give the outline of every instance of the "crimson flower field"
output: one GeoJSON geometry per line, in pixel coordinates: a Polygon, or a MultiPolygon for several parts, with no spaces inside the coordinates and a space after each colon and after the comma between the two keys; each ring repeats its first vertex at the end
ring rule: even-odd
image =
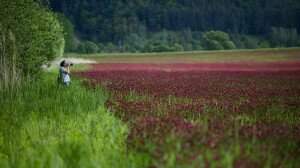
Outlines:
{"type": "Polygon", "coordinates": [[[105,105],[114,115],[118,117],[130,127],[126,143],[129,150],[149,156],[151,166],[156,167],[164,166],[179,167],[299,167],[300,153],[300,61],[291,61],[289,62],[247,62],[225,63],[113,63],[93,64],[89,70],[75,74],[86,79],[84,83],[87,87],[92,88],[99,86],[103,87],[110,95],[105,105]]]}

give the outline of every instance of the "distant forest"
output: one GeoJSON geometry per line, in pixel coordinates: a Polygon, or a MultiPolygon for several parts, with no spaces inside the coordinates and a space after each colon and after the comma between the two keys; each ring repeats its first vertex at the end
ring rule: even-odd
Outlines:
{"type": "MultiPolygon", "coordinates": [[[[176,33],[176,36],[183,36],[186,32],[191,33],[193,40],[200,40],[202,33],[207,31],[216,30],[228,33],[238,48],[252,48],[246,47],[244,41],[253,41],[253,36],[258,41],[248,45],[256,45],[263,41],[269,45],[271,39],[270,33],[275,30],[277,34],[281,31],[291,35],[300,30],[300,0],[206,0],[50,0],[51,8],[55,11],[64,14],[68,20],[70,20],[74,26],[74,33],[83,41],[90,41],[94,43],[121,45],[133,34],[139,36],[133,38],[150,39],[158,33],[164,32],[168,34],[176,33]]],[[[183,37],[179,37],[176,44],[184,45],[183,37]]],[[[195,42],[190,42],[193,48],[197,48],[195,42]]],[[[280,46],[274,43],[273,47],[280,46]]],[[[173,44],[167,43],[169,46],[173,44]]]]}

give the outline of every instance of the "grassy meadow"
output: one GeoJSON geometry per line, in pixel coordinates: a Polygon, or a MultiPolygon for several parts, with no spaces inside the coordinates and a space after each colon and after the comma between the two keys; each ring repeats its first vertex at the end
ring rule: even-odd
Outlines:
{"type": "Polygon", "coordinates": [[[100,64],[84,65],[75,65],[75,76],[72,76],[72,85],[68,88],[56,84],[57,71],[47,71],[39,80],[23,82],[20,88],[8,88],[0,91],[0,167],[106,167],[250,167],[299,167],[300,121],[300,93],[299,48],[288,49],[205,52],[134,54],[111,54],[83,55],[65,54],[65,57],[87,58],[95,60],[100,64]]]}
{"type": "Polygon", "coordinates": [[[32,167],[109,167],[143,167],[147,162],[147,158],[127,152],[124,140],[128,131],[128,127],[118,119],[109,113],[104,104],[108,96],[101,88],[94,90],[88,90],[84,88],[80,79],[73,79],[71,88],[67,88],[63,86],[59,86],[56,82],[57,73],[49,72],[39,80],[28,82],[24,82],[20,88],[12,90],[1,90],[0,99],[0,113],[1,117],[0,124],[0,167],[18,167],[23,168],[32,167]]]}
{"type": "Polygon", "coordinates": [[[209,51],[189,52],[167,53],[110,53],[88,54],[77,54],[67,53],[63,56],[68,57],[75,57],[91,59],[95,60],[99,63],[156,63],[185,62],[189,63],[198,62],[231,62],[252,61],[259,62],[296,61],[300,61],[300,57],[299,56],[300,52],[300,48],[289,48],[287,49],[271,49],[249,50],[240,50],[218,51],[209,51]]]}

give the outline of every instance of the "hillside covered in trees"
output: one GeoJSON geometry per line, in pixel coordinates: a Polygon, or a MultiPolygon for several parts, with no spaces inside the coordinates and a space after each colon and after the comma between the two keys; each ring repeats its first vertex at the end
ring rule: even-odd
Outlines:
{"type": "Polygon", "coordinates": [[[156,44],[165,44],[165,47],[183,48],[185,50],[199,50],[206,47],[201,46],[202,33],[213,30],[227,32],[237,48],[279,47],[284,46],[293,46],[298,45],[297,40],[298,36],[297,30],[300,30],[300,0],[251,0],[247,1],[241,0],[51,0],[51,6],[54,11],[64,14],[69,21],[74,25],[74,33],[81,42],[87,41],[95,43],[100,50],[107,47],[113,49],[120,48],[128,50],[140,50],[150,44],[155,47],[156,44]]]}

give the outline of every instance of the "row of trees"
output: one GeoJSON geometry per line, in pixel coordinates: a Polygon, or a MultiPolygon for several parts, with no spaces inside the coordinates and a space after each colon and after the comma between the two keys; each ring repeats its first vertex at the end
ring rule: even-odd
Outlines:
{"type": "Polygon", "coordinates": [[[81,38],[98,43],[105,43],[112,42],[116,44],[132,34],[137,34],[141,37],[154,33],[161,32],[165,30],[176,32],[180,32],[189,28],[194,32],[204,32],[212,30],[218,30],[232,34],[245,34],[253,36],[259,36],[266,35],[270,32],[272,27],[282,27],[286,29],[296,28],[300,30],[300,0],[253,0],[249,1],[241,0],[158,0],[153,1],[145,0],[55,0],[51,0],[51,5],[54,10],[62,13],[69,18],[74,25],[76,34],[81,38]]]}
{"type": "Polygon", "coordinates": [[[287,47],[300,46],[300,39],[296,29],[287,29],[280,27],[282,28],[272,28],[272,31],[265,36],[253,36],[237,34],[229,34],[219,31],[210,31],[202,33],[200,32],[194,32],[189,29],[185,29],[180,32],[169,31],[165,30],[161,32],[153,33],[144,36],[135,33],[125,37],[124,40],[120,41],[116,44],[111,42],[107,43],[98,43],[90,41],[76,42],[73,40],[69,41],[66,37],[66,52],[92,53],[101,52],[178,52],[183,51],[216,50],[225,50],[238,48],[243,49],[243,48],[248,49],[267,48],[274,47],[287,47]],[[72,45],[68,44],[72,42],[72,45]],[[69,48],[68,46],[73,46],[69,48]]]}
{"type": "MultiPolygon", "coordinates": [[[[110,42],[105,45],[102,43],[95,43],[91,41],[87,41],[83,42],[77,44],[77,47],[65,48],[68,49],[74,49],[73,52],[85,53],[108,52],[177,52],[184,51],[203,50],[201,49],[210,50],[219,50],[234,49],[235,47],[234,43],[230,40],[229,35],[224,32],[218,31],[212,31],[204,33],[199,39],[188,29],[183,31],[183,33],[177,33],[169,31],[165,31],[157,33],[152,34],[146,37],[136,34],[132,34],[126,37],[116,45],[110,42]]],[[[72,43],[75,46],[74,40],[72,43]]],[[[68,42],[67,38],[65,42],[68,42]]],[[[65,46],[70,46],[69,44],[65,46]]]]}

